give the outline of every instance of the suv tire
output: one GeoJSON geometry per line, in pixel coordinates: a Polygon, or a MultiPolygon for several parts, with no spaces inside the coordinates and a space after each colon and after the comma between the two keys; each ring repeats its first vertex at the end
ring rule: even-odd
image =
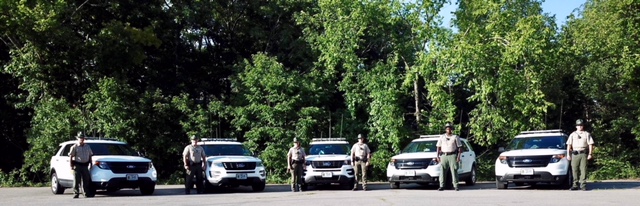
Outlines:
{"type": "Polygon", "coordinates": [[[475,185],[475,184],[477,181],[477,170],[475,165],[472,166],[470,177],[465,180],[465,184],[469,186],[475,185]]]}
{"type": "Polygon", "coordinates": [[[51,176],[51,189],[53,194],[63,194],[65,189],[61,184],[60,186],[59,180],[55,171],[51,176]]]}
{"type": "Polygon", "coordinates": [[[149,195],[153,194],[153,193],[155,189],[155,184],[151,184],[147,185],[144,185],[140,186],[140,191],[142,195],[149,195]]]}
{"type": "Polygon", "coordinates": [[[507,189],[508,187],[508,182],[503,182],[499,181],[499,179],[500,178],[496,177],[496,181],[495,179],[497,189],[507,189]]]}
{"type": "Polygon", "coordinates": [[[399,189],[400,187],[400,183],[398,182],[391,182],[390,184],[390,188],[393,189],[399,189]]]}
{"type": "MultiPolygon", "coordinates": [[[[262,183],[256,183],[252,184],[252,190],[255,192],[263,191],[265,188],[266,187],[266,183],[264,182],[260,182],[262,183]]],[[[307,190],[305,189],[304,189],[302,190],[307,190]]]]}

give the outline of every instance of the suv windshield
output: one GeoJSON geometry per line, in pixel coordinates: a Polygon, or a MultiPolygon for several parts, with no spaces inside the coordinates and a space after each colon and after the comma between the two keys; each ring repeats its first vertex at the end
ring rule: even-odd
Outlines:
{"type": "Polygon", "coordinates": [[[538,137],[520,138],[516,138],[510,143],[506,149],[507,150],[530,149],[566,149],[566,137],[562,136],[546,136],[544,137],[538,137]]]}
{"type": "Polygon", "coordinates": [[[252,154],[251,152],[242,145],[200,145],[204,148],[206,156],[251,156],[252,154]]]}
{"type": "Polygon", "coordinates": [[[436,146],[437,141],[433,140],[434,141],[418,141],[412,142],[403,149],[402,153],[408,153],[427,152],[435,152],[437,151],[436,146]]]}
{"type": "Polygon", "coordinates": [[[349,154],[350,149],[348,144],[313,144],[309,150],[309,155],[317,155],[336,154],[349,154]]]}
{"type": "Polygon", "coordinates": [[[138,156],[138,153],[128,145],[126,144],[119,144],[99,143],[87,143],[90,147],[94,155],[112,155],[133,156],[138,156]]]}

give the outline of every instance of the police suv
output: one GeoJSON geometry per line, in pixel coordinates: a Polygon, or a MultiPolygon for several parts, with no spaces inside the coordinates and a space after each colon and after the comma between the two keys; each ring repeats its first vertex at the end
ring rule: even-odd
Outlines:
{"type": "Polygon", "coordinates": [[[572,181],[572,173],[570,170],[570,162],[566,158],[566,143],[568,136],[560,130],[539,130],[537,131],[524,131],[515,137],[506,148],[499,148],[500,152],[502,152],[495,162],[496,187],[499,189],[507,189],[510,182],[517,186],[521,186],[526,184],[533,185],[540,183],[548,183],[558,185],[563,188],[570,188],[572,181]]]}
{"type": "MultiPolygon", "coordinates": [[[[89,191],[85,191],[86,197],[93,197],[97,189],[113,192],[125,188],[140,189],[141,194],[146,195],[151,195],[154,191],[157,179],[157,172],[150,159],[143,157],[126,143],[115,139],[95,137],[86,137],[85,144],[89,145],[94,155],[91,162],[92,166],[90,171],[91,175],[92,184],[89,191]]],[[[60,144],[57,153],[51,158],[50,163],[51,187],[53,194],[63,194],[66,188],[73,188],[73,171],[70,166],[70,158],[68,154],[71,148],[78,141],[67,141],[60,144]]]]}
{"type": "Polygon", "coordinates": [[[304,169],[304,184],[301,189],[306,190],[308,186],[321,185],[326,185],[336,183],[347,189],[351,189],[354,184],[354,170],[351,164],[351,158],[350,153],[351,145],[347,142],[345,138],[313,138],[309,150],[306,157],[306,161],[304,169]]]}
{"type": "MultiPolygon", "coordinates": [[[[387,167],[387,176],[391,189],[398,189],[401,183],[416,183],[426,185],[433,183],[439,183],[439,178],[441,174],[441,167],[437,160],[437,149],[436,145],[438,140],[441,135],[421,135],[420,138],[414,140],[402,150],[402,153],[393,157],[387,167]]],[[[466,185],[474,185],[477,180],[477,174],[476,155],[468,141],[464,138],[460,138],[462,145],[461,165],[458,170],[459,180],[465,181],[466,185]]],[[[445,174],[450,176],[450,171],[445,174]]]]}
{"type": "Polygon", "coordinates": [[[207,167],[205,171],[205,188],[210,188],[213,186],[233,187],[244,186],[251,186],[253,191],[263,191],[265,188],[267,175],[262,160],[253,156],[252,152],[246,148],[234,138],[204,138],[197,144],[203,147],[207,158],[207,167]]]}

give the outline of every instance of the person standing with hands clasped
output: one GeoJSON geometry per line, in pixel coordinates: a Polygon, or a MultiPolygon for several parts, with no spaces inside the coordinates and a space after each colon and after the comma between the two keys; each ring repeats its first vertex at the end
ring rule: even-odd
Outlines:
{"type": "Polygon", "coordinates": [[[89,145],[85,144],[85,137],[82,132],[78,132],[76,136],[78,143],[73,145],[70,149],[69,155],[70,159],[70,166],[74,173],[73,188],[74,194],[73,198],[78,198],[80,193],[79,186],[81,181],[85,193],[85,197],[90,197],[93,195],[87,193],[90,189],[92,181],[90,172],[92,165],[92,159],[93,153],[89,145]]]}
{"type": "Polygon", "coordinates": [[[354,169],[355,182],[353,190],[354,191],[358,189],[358,182],[360,178],[358,178],[358,172],[361,171],[362,176],[361,181],[362,187],[365,192],[367,189],[367,168],[370,164],[369,161],[371,158],[371,152],[367,144],[364,143],[365,140],[361,133],[358,136],[358,143],[354,144],[351,150],[352,161],[352,165],[354,169]]]}
{"type": "Polygon", "coordinates": [[[204,192],[203,183],[203,172],[206,168],[206,155],[203,147],[197,144],[199,139],[196,135],[190,137],[191,143],[184,148],[183,155],[184,167],[186,171],[185,194],[190,194],[193,184],[193,178],[195,174],[197,192],[198,194],[202,194],[204,192]]]}
{"type": "Polygon", "coordinates": [[[462,152],[460,137],[456,135],[452,134],[453,126],[448,123],[445,126],[446,133],[440,136],[436,144],[437,148],[437,160],[441,166],[441,171],[439,181],[439,186],[438,191],[443,191],[445,186],[446,180],[446,172],[449,168],[452,177],[452,181],[455,191],[459,191],[458,184],[458,173],[457,175],[458,166],[461,160],[460,156],[462,152]]]}
{"type": "Polygon", "coordinates": [[[290,148],[287,155],[288,167],[288,171],[290,171],[292,176],[291,179],[291,189],[293,193],[298,191],[302,192],[301,184],[305,183],[302,182],[303,166],[305,163],[306,155],[303,148],[300,145],[300,141],[296,138],[294,138],[294,146],[290,148]]]}
{"type": "Polygon", "coordinates": [[[570,190],[586,190],[586,180],[587,164],[587,160],[591,160],[593,157],[592,153],[593,151],[594,140],[589,132],[584,131],[584,124],[582,119],[578,119],[576,122],[576,131],[571,133],[567,141],[567,160],[571,160],[572,174],[574,179],[573,184],[570,190]],[[581,173],[578,179],[578,170],[581,173]],[[580,187],[577,185],[580,184],[580,187]]]}

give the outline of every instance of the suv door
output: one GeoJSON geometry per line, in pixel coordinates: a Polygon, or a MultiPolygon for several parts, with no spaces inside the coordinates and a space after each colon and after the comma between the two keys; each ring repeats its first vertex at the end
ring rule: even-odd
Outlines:
{"type": "Polygon", "coordinates": [[[462,166],[458,168],[458,173],[467,173],[471,171],[473,162],[475,157],[475,154],[473,150],[471,150],[468,142],[463,140],[462,142],[462,146],[463,152],[461,156],[461,160],[462,166]]]}
{"type": "Polygon", "coordinates": [[[70,167],[70,160],[68,154],[70,150],[71,146],[73,146],[73,144],[67,144],[62,147],[61,151],[55,158],[52,163],[53,165],[54,163],[54,168],[56,171],[57,175],[59,179],[68,180],[73,180],[73,173],[70,167]]]}

